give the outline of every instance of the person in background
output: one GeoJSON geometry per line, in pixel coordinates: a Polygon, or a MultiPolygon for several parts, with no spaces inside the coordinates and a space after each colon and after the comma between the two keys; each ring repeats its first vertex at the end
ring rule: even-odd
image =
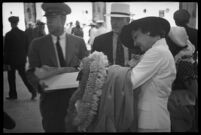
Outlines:
{"type": "Polygon", "coordinates": [[[71,34],[72,28],[73,28],[73,24],[74,23],[70,22],[68,28],[66,30],[67,33],[70,34],[71,34]]]}
{"type": "Polygon", "coordinates": [[[194,59],[195,61],[197,58],[197,51],[198,53],[197,46],[197,38],[198,30],[190,27],[189,28],[188,24],[190,20],[190,16],[191,17],[188,11],[184,9],[180,9],[176,11],[173,16],[175,21],[175,24],[178,26],[184,27],[186,31],[188,36],[189,36],[189,41],[195,46],[194,59]]]}
{"type": "Polygon", "coordinates": [[[45,30],[45,23],[44,23],[39,20],[38,21],[37,19],[36,26],[33,31],[33,39],[44,36],[46,35],[45,30]]]}
{"type": "Polygon", "coordinates": [[[197,130],[196,123],[197,121],[195,115],[196,104],[196,100],[198,96],[198,91],[197,76],[194,70],[193,66],[194,60],[192,57],[195,50],[194,45],[189,41],[187,33],[184,27],[172,27],[166,39],[170,49],[175,59],[176,69],[177,67],[177,75],[175,80],[172,86],[172,90],[173,90],[170,96],[168,104],[168,108],[170,112],[171,124],[171,131],[174,132],[182,132],[195,131],[197,130]]]}
{"type": "Polygon", "coordinates": [[[25,31],[26,36],[27,35],[28,39],[28,43],[30,46],[30,42],[33,40],[33,36],[34,24],[33,22],[28,22],[28,26],[26,30],[25,31]]]}
{"type": "Polygon", "coordinates": [[[97,20],[96,23],[97,31],[95,36],[97,37],[98,36],[103,34],[107,32],[107,31],[104,25],[104,21],[102,20],[97,20]]]}
{"type": "Polygon", "coordinates": [[[118,37],[121,31],[122,27],[130,23],[130,16],[131,16],[130,12],[130,8],[129,4],[122,4],[124,3],[119,4],[113,3],[111,6],[111,13],[108,15],[111,17],[111,21],[112,31],[101,35],[96,37],[95,36],[94,42],[92,46],[92,52],[96,51],[103,52],[108,58],[110,64],[126,65],[129,59],[129,57],[128,48],[124,47],[118,37]]]}
{"type": "Polygon", "coordinates": [[[78,21],[76,21],[76,26],[72,28],[71,34],[75,35],[82,38],[84,37],[84,34],[82,29],[80,25],[80,22],[78,21]]]}
{"type": "Polygon", "coordinates": [[[91,26],[91,28],[89,30],[89,38],[88,43],[91,47],[93,44],[94,40],[96,36],[97,28],[96,29],[96,24],[92,22],[89,26],[91,26]]]}
{"type": "Polygon", "coordinates": [[[143,55],[140,59],[138,63],[132,69],[130,77],[132,85],[132,89],[140,88],[139,92],[138,101],[138,132],[170,132],[171,128],[170,115],[167,107],[168,101],[172,88],[171,89],[172,84],[176,77],[176,69],[174,59],[170,51],[165,39],[170,30],[170,25],[168,21],[162,18],[158,17],[147,17],[138,19],[123,27],[122,32],[121,30],[120,38],[123,44],[124,45],[133,50],[135,46],[138,46],[141,51],[143,55]]]}
{"type": "Polygon", "coordinates": [[[17,99],[16,82],[16,70],[17,70],[22,80],[28,89],[32,96],[31,99],[33,100],[37,96],[37,92],[29,82],[27,79],[25,71],[25,66],[28,50],[29,45],[28,43],[28,39],[24,31],[20,30],[18,27],[19,17],[15,16],[12,16],[8,19],[10,23],[12,28],[11,31],[7,32],[5,36],[4,58],[4,63],[6,66],[8,70],[8,74],[9,92],[9,97],[5,98],[9,100],[13,100],[17,99]]]}
{"type": "Polygon", "coordinates": [[[80,62],[84,57],[88,55],[85,43],[83,39],[73,35],[68,34],[64,31],[64,27],[66,20],[66,15],[71,14],[71,8],[67,4],[63,3],[43,3],[41,8],[45,11],[45,15],[47,19],[47,26],[50,34],[33,40],[30,47],[28,56],[29,60],[29,68],[27,71],[27,75],[29,79],[33,86],[34,86],[40,90],[40,110],[42,118],[42,125],[46,133],[47,132],[65,132],[65,124],[64,120],[67,113],[69,99],[76,89],[77,88],[64,88],[62,89],[58,88],[52,91],[45,91],[45,87],[44,84],[40,83],[41,80],[46,79],[50,77],[53,77],[59,74],[73,72],[77,72],[80,62]]]}

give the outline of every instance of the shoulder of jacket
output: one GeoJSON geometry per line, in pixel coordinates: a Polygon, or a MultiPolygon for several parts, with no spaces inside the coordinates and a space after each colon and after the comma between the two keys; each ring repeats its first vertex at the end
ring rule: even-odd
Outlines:
{"type": "Polygon", "coordinates": [[[112,37],[112,32],[109,32],[102,34],[96,37],[95,39],[100,40],[104,39],[102,38],[106,39],[104,38],[108,38],[112,37]]]}
{"type": "Polygon", "coordinates": [[[82,41],[82,40],[85,41],[83,39],[77,36],[70,34],[66,33],[67,40],[69,38],[73,40],[82,41]]]}

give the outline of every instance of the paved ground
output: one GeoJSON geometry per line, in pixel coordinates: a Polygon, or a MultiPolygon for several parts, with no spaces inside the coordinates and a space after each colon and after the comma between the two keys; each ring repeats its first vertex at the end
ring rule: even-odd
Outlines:
{"type": "Polygon", "coordinates": [[[20,77],[16,71],[16,84],[18,96],[18,99],[13,101],[9,101],[4,98],[8,96],[8,86],[7,73],[5,72],[3,72],[3,97],[3,105],[4,111],[6,111],[16,122],[16,126],[14,129],[10,130],[8,130],[4,129],[4,133],[35,133],[44,132],[43,128],[42,128],[40,111],[39,110],[39,94],[34,102],[30,100],[31,96],[26,87],[23,83],[20,77]]]}

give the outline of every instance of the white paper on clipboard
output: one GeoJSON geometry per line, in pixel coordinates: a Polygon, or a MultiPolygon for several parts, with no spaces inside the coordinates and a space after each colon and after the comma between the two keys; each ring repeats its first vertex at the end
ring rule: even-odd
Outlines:
{"type": "Polygon", "coordinates": [[[78,75],[78,72],[74,72],[70,73],[64,73],[50,78],[43,80],[40,81],[44,83],[49,87],[47,87],[44,89],[45,91],[61,89],[68,88],[77,88],[79,84],[79,81],[76,80],[78,75]]]}

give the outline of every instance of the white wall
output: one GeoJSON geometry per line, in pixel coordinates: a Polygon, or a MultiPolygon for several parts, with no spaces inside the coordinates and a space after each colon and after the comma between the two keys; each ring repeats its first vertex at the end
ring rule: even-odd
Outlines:
{"type": "Polygon", "coordinates": [[[21,2],[13,3],[15,2],[11,2],[7,3],[6,2],[2,3],[2,15],[3,31],[3,35],[4,37],[6,33],[11,30],[10,22],[8,20],[9,17],[12,16],[17,16],[19,17],[19,21],[18,26],[21,30],[25,30],[25,25],[24,10],[24,4],[21,2]],[[12,14],[9,13],[12,12],[12,14]]]}
{"type": "MultiPolygon", "coordinates": [[[[164,10],[166,11],[167,8],[169,8],[169,11],[164,13],[166,14],[165,15],[164,18],[168,20],[170,22],[171,26],[175,26],[175,23],[173,17],[173,13],[177,10],[179,9],[179,2],[124,2],[130,5],[130,9],[132,14],[136,14],[133,17],[133,19],[137,19],[148,16],[159,16],[159,10],[164,10]],[[145,8],[147,12],[145,14],[143,11],[145,8]]],[[[106,5],[106,13],[110,13],[111,9],[111,2],[108,2],[106,5]]],[[[107,28],[111,30],[110,17],[107,17],[106,20],[107,24],[107,28]]],[[[117,3],[116,1],[115,3],[117,3]]]]}

